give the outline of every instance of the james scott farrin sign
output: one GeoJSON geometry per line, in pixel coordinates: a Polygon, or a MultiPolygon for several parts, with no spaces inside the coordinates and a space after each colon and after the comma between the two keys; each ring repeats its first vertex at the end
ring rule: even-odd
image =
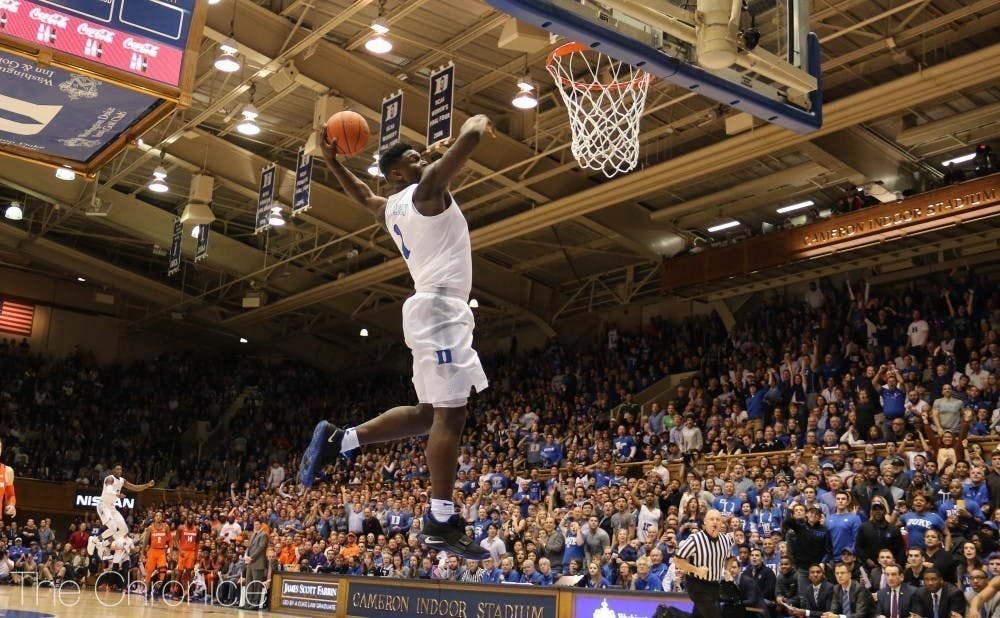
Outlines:
{"type": "Polygon", "coordinates": [[[660,605],[689,613],[693,611],[693,604],[686,595],[678,594],[646,594],[642,593],[620,594],[597,594],[584,593],[575,595],[574,602],[574,618],[650,618],[655,615],[660,605]]]}
{"type": "Polygon", "coordinates": [[[431,616],[447,618],[556,618],[557,596],[550,590],[549,594],[538,593],[535,587],[471,585],[467,587],[457,585],[453,587],[388,585],[385,580],[374,582],[350,579],[346,601],[346,616],[362,618],[395,618],[399,616],[431,616]]]}
{"type": "Polygon", "coordinates": [[[897,208],[886,211],[885,207],[874,209],[870,212],[863,210],[833,218],[824,224],[817,224],[809,227],[802,240],[803,247],[810,248],[837,242],[854,237],[890,230],[895,227],[914,225],[937,218],[958,214],[964,211],[973,210],[1000,201],[1000,188],[994,186],[970,192],[943,197],[930,196],[925,200],[921,200],[921,196],[909,199],[905,203],[900,203],[897,208]]]}
{"type": "Polygon", "coordinates": [[[336,613],[339,590],[339,584],[337,580],[300,579],[292,577],[282,577],[280,581],[281,588],[279,597],[278,609],[307,610],[307,611],[336,613]]]}
{"type": "Polygon", "coordinates": [[[25,58],[0,51],[0,143],[31,152],[82,162],[88,161],[163,102],[156,97],[140,93],[93,78],[55,67],[42,67],[25,58]]]}

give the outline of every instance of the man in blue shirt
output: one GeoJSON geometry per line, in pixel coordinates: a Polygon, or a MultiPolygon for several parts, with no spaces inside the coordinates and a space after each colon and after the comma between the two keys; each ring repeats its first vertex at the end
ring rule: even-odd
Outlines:
{"type": "Polygon", "coordinates": [[[633,461],[637,451],[637,445],[634,438],[628,434],[624,425],[619,425],[617,431],[617,435],[612,442],[615,453],[616,460],[621,463],[625,463],[633,461]]]}
{"type": "Polygon", "coordinates": [[[485,556],[481,563],[483,572],[482,583],[492,583],[497,584],[502,583],[502,571],[495,567],[494,561],[492,556],[485,556]]]}
{"type": "Polygon", "coordinates": [[[545,467],[550,467],[557,466],[561,463],[563,456],[562,445],[555,442],[553,434],[547,434],[545,443],[541,449],[542,462],[545,467]]]}
{"type": "Polygon", "coordinates": [[[651,564],[648,557],[643,556],[637,559],[636,564],[636,574],[633,578],[630,586],[631,590],[644,591],[663,591],[661,579],[651,575],[651,564]]]}
{"type": "Polygon", "coordinates": [[[733,515],[740,513],[743,502],[739,497],[735,495],[735,484],[731,481],[725,481],[722,495],[716,497],[713,503],[713,508],[717,510],[724,515],[728,514],[733,515]]]}
{"type": "Polygon", "coordinates": [[[897,369],[893,366],[889,368],[882,366],[873,380],[873,384],[880,389],[880,397],[884,418],[883,436],[888,436],[891,432],[891,423],[893,419],[905,417],[906,393],[898,387],[903,381],[902,377],[897,369]]]}
{"type": "Polygon", "coordinates": [[[856,539],[862,523],[860,517],[855,513],[849,512],[850,498],[846,491],[840,490],[835,493],[835,512],[826,517],[826,526],[830,530],[832,541],[832,554],[835,561],[840,561],[842,550],[849,549],[853,551],[856,539]]]}
{"type": "Polygon", "coordinates": [[[386,527],[390,536],[400,533],[404,536],[408,534],[412,521],[412,517],[402,506],[402,501],[396,498],[393,502],[393,506],[386,514],[386,527]]]}

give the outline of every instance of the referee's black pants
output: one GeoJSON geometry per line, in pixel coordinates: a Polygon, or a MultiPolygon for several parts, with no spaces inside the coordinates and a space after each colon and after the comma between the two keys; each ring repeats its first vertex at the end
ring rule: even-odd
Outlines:
{"type": "Polygon", "coordinates": [[[720,598],[720,587],[718,582],[713,582],[699,579],[692,576],[686,577],[687,590],[693,602],[693,618],[721,618],[719,602],[720,598]]]}

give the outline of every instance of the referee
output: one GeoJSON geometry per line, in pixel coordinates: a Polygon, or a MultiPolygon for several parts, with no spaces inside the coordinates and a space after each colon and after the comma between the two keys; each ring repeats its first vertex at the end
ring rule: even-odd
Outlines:
{"type": "Polygon", "coordinates": [[[687,590],[693,602],[693,618],[722,618],[719,607],[720,589],[720,581],[723,575],[726,558],[733,555],[732,550],[735,543],[731,533],[720,533],[723,526],[723,517],[718,510],[712,509],[707,512],[704,521],[703,530],[691,535],[680,544],[674,556],[675,569],[681,572],[691,574],[687,578],[687,590]]]}

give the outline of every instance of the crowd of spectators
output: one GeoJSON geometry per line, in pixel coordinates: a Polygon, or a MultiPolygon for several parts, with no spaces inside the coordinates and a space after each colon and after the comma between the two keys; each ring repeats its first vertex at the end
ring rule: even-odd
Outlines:
{"type": "MultiPolygon", "coordinates": [[[[226,442],[172,475],[177,486],[207,490],[198,503],[156,505],[174,529],[191,517],[203,531],[198,568],[208,574],[209,588],[226,579],[247,579],[245,556],[254,527],[267,531],[266,573],[303,570],[360,575],[553,585],[567,574],[585,586],[641,590],[684,590],[684,577],[672,568],[673,553],[712,507],[721,511],[737,537],[738,579],[749,603],[776,613],[781,600],[796,608],[809,605],[810,567],[819,565],[821,581],[833,580],[833,564],[847,563],[853,576],[872,590],[897,587],[895,576],[922,587],[927,572],[971,599],[1000,568],[997,533],[1000,517],[1000,454],[982,451],[999,438],[1000,300],[994,281],[961,268],[944,279],[879,288],[862,281],[817,280],[801,297],[767,295],[746,319],[727,330],[719,315],[694,316],[677,323],[655,318],[640,332],[625,332],[609,324],[599,340],[572,352],[553,339],[542,349],[484,358],[492,387],[472,399],[455,491],[471,535],[492,553],[483,563],[460,560],[420,545],[416,537],[429,502],[423,438],[368,448],[324,470],[324,479],[300,497],[288,482],[314,422],[323,417],[348,425],[411,399],[410,385],[400,374],[339,383],[318,370],[288,365],[257,373],[246,409],[229,427],[226,442]],[[643,411],[634,396],[666,375],[686,372],[694,376],[643,411]]],[[[134,515],[129,523],[139,532],[151,519],[152,510],[134,515]]],[[[240,389],[229,370],[228,395],[205,396],[219,403],[240,389]]]]}

